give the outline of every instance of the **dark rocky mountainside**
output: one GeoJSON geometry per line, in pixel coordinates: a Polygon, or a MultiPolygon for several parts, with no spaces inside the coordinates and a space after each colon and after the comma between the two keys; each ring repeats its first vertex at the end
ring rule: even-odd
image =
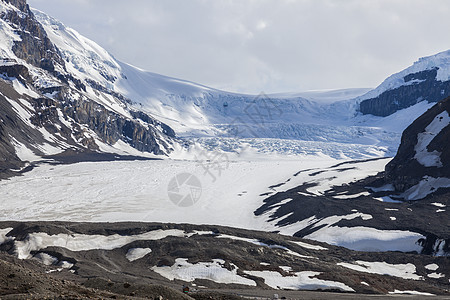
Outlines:
{"type": "Polygon", "coordinates": [[[2,0],[1,5],[7,8],[0,13],[0,18],[11,37],[11,41],[1,41],[5,43],[11,42],[11,48],[5,50],[0,58],[0,121],[0,170],[4,176],[13,169],[20,169],[30,157],[52,155],[66,151],[77,152],[102,152],[102,145],[114,145],[119,142],[139,151],[162,155],[170,153],[175,134],[171,128],[142,112],[130,108],[128,99],[103,87],[93,80],[80,80],[69,73],[57,47],[51,42],[41,24],[37,21],[25,0],[2,0]]]}
{"type": "Polygon", "coordinates": [[[409,107],[425,100],[429,102],[437,102],[450,95],[450,81],[445,81],[443,82],[436,79],[437,73],[437,68],[426,70],[420,72],[409,74],[404,77],[404,84],[397,88],[385,91],[376,97],[364,100],[360,104],[359,110],[364,114],[370,114],[384,117],[392,114],[399,110],[409,107]]]}
{"type": "Polygon", "coordinates": [[[441,178],[450,178],[450,150],[449,146],[450,138],[450,123],[448,123],[448,118],[450,111],[450,98],[446,98],[438,103],[417,119],[403,132],[401,144],[395,157],[386,167],[385,176],[387,183],[392,183],[396,191],[403,192],[416,185],[426,177],[441,178]],[[421,144],[427,136],[429,140],[423,149],[419,149],[421,144]],[[435,123],[439,130],[434,130],[433,122],[435,123]],[[419,156],[419,153],[424,153],[423,157],[419,156]],[[441,127],[439,123],[443,123],[441,127]]]}
{"type": "MultiPolygon", "coordinates": [[[[238,229],[228,227],[147,223],[101,223],[1,222],[0,228],[0,269],[3,261],[16,263],[9,269],[24,266],[33,269],[32,274],[47,273],[40,281],[52,280],[58,283],[48,292],[41,286],[42,293],[59,291],[65,283],[67,291],[81,288],[70,283],[74,282],[87,288],[96,288],[98,293],[112,293],[145,298],[158,292],[166,299],[178,299],[174,290],[170,297],[169,288],[181,291],[183,285],[191,287],[189,296],[199,299],[235,299],[215,295],[202,298],[203,294],[215,291],[241,293],[254,297],[271,290],[270,295],[289,293],[282,288],[287,285],[294,290],[327,290],[335,292],[341,289],[341,293],[334,294],[318,293],[314,295],[304,294],[299,291],[288,294],[295,299],[361,299],[363,294],[385,294],[396,291],[412,291],[448,296],[448,285],[450,266],[448,258],[391,252],[386,253],[372,252],[359,252],[312,241],[271,233],[238,229]],[[277,278],[278,289],[269,278],[277,278]],[[370,268],[381,264],[384,269],[370,268]],[[129,255],[141,251],[139,256],[129,255]],[[342,294],[342,288],[348,292],[342,294]]],[[[24,295],[38,292],[34,284],[19,286],[24,295]]],[[[0,278],[0,289],[13,298],[17,291],[6,287],[0,278]]],[[[13,274],[9,280],[14,280],[16,272],[8,271],[4,274],[13,274]]]]}

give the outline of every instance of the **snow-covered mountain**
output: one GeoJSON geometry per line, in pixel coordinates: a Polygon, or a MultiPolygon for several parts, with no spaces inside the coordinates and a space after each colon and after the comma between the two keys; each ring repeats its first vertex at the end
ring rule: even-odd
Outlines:
{"type": "Polygon", "coordinates": [[[422,101],[437,102],[449,96],[450,96],[450,50],[430,56],[421,58],[411,66],[400,72],[389,77],[378,87],[364,95],[359,97],[360,105],[360,111],[364,114],[370,114],[380,116],[387,116],[392,114],[399,110],[412,106],[422,101]]]}
{"type": "MultiPolygon", "coordinates": [[[[408,103],[393,111],[387,119],[366,114],[383,115],[364,108],[374,99],[391,91],[423,84],[424,80],[412,79],[414,72],[435,72],[438,80],[446,80],[446,53],[420,61],[410,68],[389,78],[378,88],[369,92],[365,89],[266,95],[249,95],[226,92],[187,81],[148,72],[117,60],[99,45],[42,12],[28,9],[25,1],[6,1],[2,1],[2,56],[1,69],[5,75],[4,80],[12,83],[18,75],[26,79],[23,88],[32,90],[35,94],[30,98],[42,97],[57,107],[58,116],[48,122],[59,123],[61,118],[69,123],[56,125],[64,128],[73,121],[81,126],[73,135],[79,140],[69,141],[72,135],[58,133],[66,138],[59,144],[78,145],[95,151],[148,156],[148,153],[169,155],[179,142],[174,139],[175,135],[196,143],[207,149],[219,149],[225,151],[237,151],[247,145],[261,152],[281,152],[289,154],[317,154],[340,158],[364,158],[394,155],[400,142],[401,132],[416,118],[431,106],[427,101],[408,103]],[[67,104],[76,101],[75,109],[67,104]],[[25,16],[26,22],[21,22],[19,16],[25,16]],[[281,143],[286,147],[275,147],[281,143]]],[[[46,154],[53,154],[68,150],[70,146],[51,145],[58,150],[43,152],[18,137],[14,147],[8,145],[8,155],[14,156],[13,151],[28,154],[17,161],[35,160],[46,154]]],[[[426,91],[418,91],[420,99],[437,100],[426,98],[426,91]]],[[[45,129],[52,135],[57,129],[45,129]]],[[[58,135],[50,141],[60,139],[58,135]]],[[[27,113],[28,107],[22,107],[27,113]]],[[[40,114],[32,111],[31,115],[40,114]]]]}
{"type": "Polygon", "coordinates": [[[183,80],[168,77],[145,71],[117,60],[94,42],[82,36],[72,29],[42,12],[33,9],[35,16],[43,26],[49,38],[59,50],[69,72],[88,86],[124,96],[133,108],[147,113],[172,127],[178,136],[195,141],[209,149],[218,147],[222,150],[228,151],[242,148],[242,141],[235,138],[247,138],[245,142],[262,152],[273,151],[275,143],[279,143],[278,139],[282,139],[287,153],[302,154],[316,153],[320,152],[328,156],[358,158],[370,157],[394,154],[399,143],[402,130],[429,107],[426,102],[398,113],[390,118],[381,118],[359,115],[359,103],[355,98],[366,93],[368,89],[350,89],[346,90],[265,95],[248,95],[225,92],[183,80]],[[335,143],[332,152],[322,145],[325,142],[335,143]]]}
{"type": "Polygon", "coordinates": [[[171,128],[148,115],[131,107],[122,95],[96,85],[73,71],[58,48],[52,43],[43,27],[35,18],[25,1],[5,1],[0,1],[0,67],[1,79],[0,102],[2,107],[0,128],[1,136],[0,145],[2,169],[18,169],[24,166],[24,161],[33,161],[49,155],[62,155],[62,153],[111,152],[129,154],[145,152],[158,155],[169,154],[172,150],[174,133],[171,128]]]}
{"type": "MultiPolygon", "coordinates": [[[[420,271],[407,271],[407,276],[428,276],[431,284],[448,282],[448,262],[441,264],[442,274],[428,273],[427,265],[449,254],[450,236],[448,228],[450,198],[446,188],[450,187],[447,144],[449,118],[448,99],[430,108],[448,92],[448,52],[420,60],[410,68],[392,76],[375,90],[359,89],[267,95],[248,95],[221,91],[198,84],[145,71],[117,60],[100,46],[42,12],[29,9],[24,0],[0,0],[0,178],[23,174],[0,182],[0,220],[6,221],[0,229],[0,249],[15,247],[17,253],[59,266],[68,264],[67,258],[84,260],[78,252],[94,250],[103,255],[103,248],[50,248],[59,246],[53,235],[64,235],[70,239],[65,228],[51,225],[22,230],[28,226],[10,221],[54,221],[95,222],[130,221],[221,225],[257,230],[279,233],[306,238],[359,251],[400,251],[436,255],[436,259],[413,256],[420,271]],[[173,195],[179,198],[190,196],[190,207],[172,200],[173,195]],[[37,168],[27,167],[26,162],[49,160],[37,168]],[[195,186],[178,176],[187,175],[198,179],[195,186]],[[169,157],[174,159],[139,161],[143,157],[169,157]],[[90,162],[62,165],[57,162],[90,162]],[[120,159],[133,161],[97,162],[120,159]],[[34,235],[41,244],[32,244],[34,235]]],[[[172,279],[177,264],[184,269],[209,267],[228,273],[238,259],[249,254],[238,252],[222,262],[223,251],[202,256],[194,250],[190,240],[203,239],[207,248],[221,238],[209,230],[206,235],[189,229],[187,224],[186,232],[177,231],[177,237],[162,235],[163,247],[175,247],[167,259],[147,265],[172,279]],[[177,252],[178,242],[190,247],[188,252],[177,252]],[[185,260],[180,255],[203,259],[193,263],[185,260]],[[173,245],[170,238],[180,238],[173,245]]],[[[108,252],[126,268],[136,256],[152,253],[135,243],[153,243],[153,229],[146,233],[134,225],[113,225],[111,229],[96,227],[100,233],[94,237],[90,228],[78,232],[82,240],[103,239],[102,233],[126,230],[126,234],[108,236],[114,244],[125,238],[126,242],[108,252]],[[134,239],[141,234],[149,234],[149,240],[134,239]]],[[[295,280],[301,277],[297,263],[280,270],[243,263],[238,267],[249,272],[242,280],[262,286],[262,281],[288,274],[295,280]]],[[[269,251],[271,259],[277,260],[278,254],[285,257],[278,264],[292,260],[292,248],[252,237],[248,232],[238,236],[229,235],[225,239],[253,244],[255,251],[269,251]]],[[[357,254],[373,260],[341,261],[337,271],[392,267],[397,275],[399,266],[387,265],[373,259],[386,259],[384,254],[357,254]]],[[[335,277],[329,278],[349,285],[353,290],[364,291],[361,274],[351,272],[356,281],[335,277]]],[[[296,255],[310,266],[315,265],[321,249],[314,243],[315,252],[296,255]]],[[[393,265],[408,259],[408,254],[396,253],[393,265]]],[[[374,285],[386,292],[394,289],[378,282],[374,285]]],[[[350,251],[334,248],[341,255],[350,251]]]]}

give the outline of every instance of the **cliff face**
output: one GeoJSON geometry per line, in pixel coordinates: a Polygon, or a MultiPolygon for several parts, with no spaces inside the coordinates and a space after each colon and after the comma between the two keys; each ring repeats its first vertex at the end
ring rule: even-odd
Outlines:
{"type": "Polygon", "coordinates": [[[28,10],[28,6],[26,2],[26,0],[3,0],[7,3],[9,3],[18,8],[19,10],[24,11],[28,10]]]}
{"type": "Polygon", "coordinates": [[[24,0],[6,0],[11,4],[18,8],[20,10],[9,10],[5,13],[1,15],[1,18],[6,21],[15,29],[21,40],[14,43],[12,50],[17,57],[24,60],[30,64],[48,71],[55,71],[55,64],[59,64],[64,69],[64,62],[60,57],[57,50],[48,38],[42,26],[35,18],[29,7],[24,0]]]}
{"type": "Polygon", "coordinates": [[[172,150],[175,134],[171,128],[143,112],[139,112],[129,107],[130,100],[118,93],[108,89],[89,78],[78,78],[66,70],[65,62],[58,49],[49,39],[46,32],[24,0],[1,0],[0,5],[3,9],[0,18],[11,36],[10,41],[0,41],[2,48],[6,50],[0,60],[0,173],[5,174],[11,169],[18,169],[25,166],[24,162],[34,159],[39,156],[52,155],[68,150],[77,152],[92,151],[101,152],[102,145],[114,146],[117,142],[121,142],[139,151],[160,155],[166,155],[172,150]]]}
{"type": "Polygon", "coordinates": [[[397,88],[385,91],[376,97],[364,100],[360,104],[360,111],[364,114],[370,114],[384,117],[392,114],[401,109],[409,107],[417,103],[425,100],[429,102],[437,102],[450,95],[450,81],[442,81],[436,80],[437,74],[437,67],[432,69],[410,74],[403,76],[404,84],[397,88]]]}

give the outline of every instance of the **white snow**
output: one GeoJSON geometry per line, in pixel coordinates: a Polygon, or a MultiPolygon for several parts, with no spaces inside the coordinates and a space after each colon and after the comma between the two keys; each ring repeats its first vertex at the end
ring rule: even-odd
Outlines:
{"type": "MultiPolygon", "coordinates": [[[[258,138],[252,146],[257,149],[262,146],[265,151],[268,145],[268,141],[258,142],[262,138],[279,139],[271,142],[286,145],[294,153],[312,152],[340,158],[358,158],[377,157],[394,154],[399,143],[402,130],[430,106],[422,103],[397,113],[391,118],[384,119],[372,116],[362,116],[357,114],[357,99],[352,99],[368,90],[360,89],[352,89],[328,91],[310,91],[293,94],[259,95],[248,95],[225,92],[187,81],[152,73],[118,61],[96,43],[82,36],[71,28],[37,10],[33,10],[37,18],[42,24],[50,39],[60,50],[70,73],[83,80],[93,80],[105,88],[122,94],[133,101],[135,108],[144,110],[172,127],[181,137],[196,138],[258,138]]],[[[96,101],[123,115],[128,115],[120,103],[104,93],[96,94],[88,85],[87,94],[96,101]]],[[[274,145],[270,148],[280,152],[287,152],[284,146],[274,145]]]]}
{"type": "MultiPolygon", "coordinates": [[[[318,185],[308,188],[307,191],[316,195],[320,195],[329,190],[334,186],[338,186],[344,184],[348,184],[357,181],[366,177],[375,175],[383,169],[390,159],[381,159],[367,162],[356,162],[349,164],[322,170],[323,172],[318,173],[313,170],[300,175],[305,179],[305,183],[314,183],[318,185]]],[[[364,192],[360,194],[335,196],[335,197],[344,199],[349,198],[354,198],[368,194],[364,192]]]]}
{"type": "Polygon", "coordinates": [[[34,153],[33,151],[28,148],[22,143],[21,143],[15,139],[16,138],[11,137],[11,142],[15,147],[16,154],[19,158],[20,160],[25,161],[29,161],[29,162],[41,160],[42,158],[34,153]]]}
{"type": "Polygon", "coordinates": [[[218,238],[225,238],[229,239],[242,241],[256,245],[266,247],[273,249],[280,249],[284,250],[288,254],[302,258],[310,259],[315,257],[302,255],[298,253],[287,248],[287,247],[275,244],[270,245],[262,242],[256,239],[246,238],[228,235],[222,234],[219,235],[215,237],[218,238]]]}
{"type": "Polygon", "coordinates": [[[31,97],[33,98],[37,98],[41,96],[39,94],[28,87],[24,86],[24,84],[19,81],[20,80],[14,78],[12,81],[13,85],[15,91],[22,95],[26,95],[31,97]]]}
{"type": "Polygon", "coordinates": [[[314,250],[327,250],[329,249],[318,245],[313,245],[308,243],[297,241],[292,241],[290,242],[298,245],[304,248],[314,250]]]}
{"type": "Polygon", "coordinates": [[[430,70],[438,67],[437,73],[436,80],[443,81],[448,81],[450,78],[450,50],[430,56],[421,58],[417,61],[411,66],[404,70],[398,73],[394,74],[389,77],[381,84],[375,89],[370,91],[364,95],[357,98],[361,101],[367,99],[374,98],[386,91],[395,89],[401,86],[406,84],[404,78],[406,75],[426,70],[430,70]]]}
{"type": "Polygon", "coordinates": [[[258,277],[263,278],[265,283],[272,288],[277,289],[302,290],[333,289],[337,289],[342,291],[353,292],[355,291],[352,288],[342,283],[333,281],[323,280],[314,277],[321,274],[320,272],[304,271],[295,273],[291,276],[282,276],[279,272],[273,271],[243,271],[247,274],[258,277]]]}
{"type": "Polygon", "coordinates": [[[433,271],[436,271],[439,267],[437,264],[433,263],[431,264],[429,264],[425,266],[425,269],[433,271]]]}
{"type": "Polygon", "coordinates": [[[169,230],[156,230],[141,234],[128,236],[115,234],[107,236],[103,235],[64,234],[50,235],[46,233],[33,233],[29,234],[27,239],[23,241],[15,241],[15,251],[19,259],[29,259],[31,251],[36,251],[50,247],[58,247],[65,248],[71,251],[85,251],[99,249],[110,250],[121,247],[134,241],[143,240],[158,240],[170,236],[178,236],[184,237],[185,235],[184,231],[173,229],[169,230]]]}
{"type": "Polygon", "coordinates": [[[391,191],[395,191],[395,189],[393,185],[391,184],[386,184],[386,185],[379,187],[368,187],[374,192],[391,191]]]}
{"type": "Polygon", "coordinates": [[[337,265],[354,270],[361,272],[371,273],[376,274],[393,276],[402,278],[406,279],[421,280],[424,278],[416,274],[416,267],[413,263],[401,264],[391,264],[384,262],[372,262],[362,261],[358,260],[353,263],[346,263],[342,262],[337,264],[337,265]]]}
{"type": "Polygon", "coordinates": [[[415,147],[415,159],[421,164],[426,167],[443,167],[440,157],[441,153],[435,150],[431,152],[427,149],[428,146],[439,133],[450,124],[450,117],[447,111],[443,111],[443,112],[436,116],[433,120],[425,129],[424,133],[419,133],[417,137],[418,141],[415,147]]]}
{"type": "Polygon", "coordinates": [[[73,267],[75,265],[67,261],[60,261],[58,264],[58,266],[60,266],[64,269],[69,269],[73,267]]]}
{"type": "Polygon", "coordinates": [[[58,262],[58,260],[57,258],[50,255],[46,253],[39,253],[35,255],[34,258],[38,260],[43,264],[47,266],[54,265],[58,262]]]}
{"type": "Polygon", "coordinates": [[[303,168],[327,165],[331,163],[319,158],[291,159],[278,161],[269,159],[248,161],[230,158],[228,168],[221,170],[210,168],[216,182],[200,163],[193,161],[166,160],[144,161],[130,161],[99,163],[84,163],[57,166],[43,165],[36,168],[20,177],[14,177],[7,181],[0,181],[0,196],[3,215],[0,220],[58,220],[104,222],[123,221],[170,222],[200,224],[211,224],[263,230],[274,230],[273,226],[266,223],[264,218],[254,216],[253,212],[261,205],[265,196],[260,196],[275,182],[283,182],[303,168]],[[194,174],[202,183],[202,197],[191,207],[179,207],[170,201],[168,194],[168,184],[173,177],[184,172],[194,174]]]}
{"type": "Polygon", "coordinates": [[[404,252],[415,251],[420,253],[421,247],[415,243],[424,236],[420,234],[408,231],[392,230],[380,230],[368,227],[344,227],[330,226],[319,230],[305,237],[307,238],[335,245],[341,246],[358,251],[372,251],[376,252],[381,251],[400,251],[404,252]]]}
{"type": "Polygon", "coordinates": [[[286,272],[292,272],[292,267],[288,266],[279,266],[279,268],[286,272]]]}
{"type": "Polygon", "coordinates": [[[402,291],[397,289],[392,292],[389,292],[389,294],[407,294],[412,295],[429,296],[435,296],[435,295],[430,293],[408,290],[402,291]]]}
{"type": "Polygon", "coordinates": [[[355,194],[345,194],[341,195],[333,196],[333,198],[340,199],[355,199],[362,196],[369,196],[370,194],[371,193],[364,191],[366,192],[362,192],[355,194]]]}
{"type": "Polygon", "coordinates": [[[140,259],[144,257],[148,254],[152,252],[152,249],[148,248],[132,248],[130,249],[129,249],[126,255],[126,258],[131,262],[140,259]]]}
{"type": "Polygon", "coordinates": [[[445,274],[439,273],[434,272],[434,273],[427,274],[427,277],[437,279],[446,277],[445,276],[445,274]]]}
{"type": "Polygon", "coordinates": [[[6,228],[4,229],[0,229],[0,245],[6,242],[6,241],[13,240],[13,238],[5,236],[12,230],[14,229],[12,228],[6,228]]]}
{"type": "Polygon", "coordinates": [[[232,263],[233,270],[229,270],[224,267],[225,261],[220,259],[214,259],[213,262],[201,262],[194,264],[189,263],[187,258],[177,258],[173,266],[152,267],[151,269],[162,276],[170,280],[176,279],[191,282],[197,279],[205,279],[224,284],[239,284],[251,286],[256,286],[256,283],[252,280],[248,279],[237,274],[238,267],[232,263]]]}
{"type": "MultiPolygon", "coordinates": [[[[347,90],[271,95],[247,95],[224,92],[186,81],[155,74],[118,61],[99,45],[41,12],[33,10],[51,40],[60,50],[69,72],[82,80],[93,80],[107,89],[120,93],[132,100],[134,108],[141,109],[172,126],[179,135],[195,143],[187,150],[174,145],[177,150],[170,155],[173,160],[137,162],[84,163],[62,166],[41,166],[22,176],[0,183],[0,197],[4,218],[19,220],[121,221],[151,221],[225,225],[260,230],[279,230],[273,223],[267,223],[267,215],[257,217],[252,213],[261,205],[269,186],[290,179],[294,173],[302,169],[314,168],[326,171],[313,176],[313,171],[300,174],[284,185],[268,192],[280,191],[305,183],[319,183],[307,191],[316,195],[320,195],[337,185],[350,183],[383,170],[389,159],[356,163],[338,167],[330,167],[347,159],[380,157],[395,154],[403,129],[432,105],[424,101],[386,118],[357,115],[357,103],[369,94],[353,99],[365,90],[347,90]],[[190,208],[178,207],[170,201],[167,191],[169,181],[181,172],[188,172],[199,178],[203,197],[190,208]],[[212,154],[226,154],[225,165],[204,164],[212,154]]],[[[408,232],[388,232],[362,227],[353,230],[332,226],[343,219],[361,218],[368,221],[373,216],[356,212],[346,216],[334,216],[321,220],[312,218],[281,228],[282,233],[291,234],[310,224],[326,226],[317,232],[316,238],[352,246],[362,241],[363,248],[380,249],[386,241],[393,242],[393,249],[415,249],[411,243],[417,236],[408,232]],[[352,234],[339,238],[335,236],[343,232],[352,234]],[[400,247],[400,241],[406,242],[404,247],[400,247]]],[[[99,93],[87,84],[87,93],[70,95],[76,99],[88,96],[112,111],[128,117],[129,113],[121,102],[105,93],[99,93]]],[[[94,133],[86,130],[86,135],[94,138],[102,151],[126,154],[143,155],[122,141],[112,145],[103,144],[94,133]]],[[[9,25],[1,21],[0,39],[7,41],[0,46],[5,56],[16,59],[10,48],[17,36],[9,25]]],[[[67,146],[44,129],[40,129],[47,142],[39,148],[48,154],[60,153],[67,146]]],[[[31,108],[23,102],[10,101],[20,116],[28,124],[31,108]]],[[[418,69],[446,62],[448,54],[441,54],[413,66],[418,69]]],[[[29,70],[41,86],[51,86],[57,84],[34,68],[29,70]]],[[[15,149],[21,158],[38,159],[18,143],[15,149]]],[[[13,84],[24,95],[33,96],[33,91],[13,80],[13,84]]],[[[71,129],[71,120],[64,119],[58,110],[61,122],[71,129]]],[[[361,193],[352,195],[339,195],[340,198],[354,198],[368,194],[361,193]]],[[[429,131],[437,132],[440,125],[429,124],[429,131]]],[[[45,236],[43,244],[56,242],[45,236]]],[[[1,9],[13,9],[8,5],[2,3],[1,9]]],[[[441,69],[437,72],[440,78],[445,78],[441,69]]]]}
{"type": "Polygon", "coordinates": [[[450,188],[450,178],[443,178],[445,177],[436,178],[428,176],[424,176],[422,180],[416,185],[410,188],[404,192],[401,196],[402,197],[407,200],[419,200],[424,198],[430,194],[436,191],[440,188],[450,188]]]}
{"type": "MultiPolygon", "coordinates": [[[[361,218],[364,220],[369,220],[373,217],[371,215],[365,214],[359,212],[355,212],[347,215],[336,216],[332,216],[320,219],[318,219],[314,216],[292,224],[285,226],[279,228],[281,233],[287,235],[293,235],[300,230],[309,226],[312,226],[312,228],[316,228],[322,226],[324,227],[318,231],[328,228],[342,220],[351,220],[357,218],[361,218]]],[[[308,236],[304,238],[309,238],[308,236]]],[[[310,238],[314,240],[314,238],[310,238]]]]}
{"type": "Polygon", "coordinates": [[[274,98],[287,98],[285,99],[294,98],[302,98],[309,99],[321,103],[332,103],[346,100],[355,98],[363,95],[371,90],[370,88],[355,88],[351,89],[326,90],[313,90],[294,93],[280,93],[267,95],[274,98]]]}

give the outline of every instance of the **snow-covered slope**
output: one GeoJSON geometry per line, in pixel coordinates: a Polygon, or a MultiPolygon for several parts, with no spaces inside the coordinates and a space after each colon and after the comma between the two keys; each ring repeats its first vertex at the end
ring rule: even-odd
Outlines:
{"type": "Polygon", "coordinates": [[[405,77],[410,74],[418,73],[423,71],[437,69],[436,80],[443,82],[450,80],[450,49],[431,56],[421,58],[409,67],[401,71],[390,76],[386,79],[376,88],[359,97],[360,100],[364,100],[376,97],[386,91],[395,89],[405,85],[410,85],[419,83],[422,80],[418,79],[409,81],[405,81],[405,77]]]}
{"type": "Polygon", "coordinates": [[[360,111],[364,114],[369,114],[381,116],[387,116],[397,111],[414,105],[425,100],[429,102],[437,102],[449,96],[450,96],[450,50],[426,57],[421,58],[411,66],[400,72],[389,77],[379,86],[373,90],[357,98],[360,103],[360,111]]]}
{"type": "Polygon", "coordinates": [[[46,156],[60,155],[64,153],[111,152],[123,154],[137,154],[141,156],[166,155],[172,151],[174,133],[168,126],[154,119],[149,115],[133,108],[123,96],[95,83],[98,78],[105,78],[112,74],[115,65],[104,63],[110,55],[96,44],[85,39],[73,31],[59,31],[58,34],[67,34],[59,39],[54,38],[50,40],[46,32],[27,5],[25,0],[1,0],[0,5],[0,130],[2,134],[0,141],[0,162],[1,176],[13,169],[17,170],[25,166],[25,162],[40,160],[46,156]],[[96,53],[84,64],[85,69],[75,61],[87,57],[80,55],[73,57],[75,62],[68,61],[68,57],[63,55],[64,46],[76,40],[69,37],[73,35],[77,37],[78,44],[70,44],[71,48],[84,53],[96,53]],[[59,42],[57,46],[53,41],[59,42]]]}
{"type": "MultiPolygon", "coordinates": [[[[145,71],[117,60],[94,42],[84,37],[56,20],[37,10],[33,10],[49,37],[61,52],[70,73],[84,81],[86,85],[113,91],[126,97],[136,109],[145,111],[173,128],[178,136],[193,139],[207,147],[219,144],[217,138],[239,138],[258,139],[259,143],[252,143],[264,152],[272,143],[273,139],[283,139],[279,143],[289,140],[313,142],[328,142],[337,143],[336,148],[354,148],[354,152],[358,152],[362,149],[360,157],[367,157],[367,153],[374,152],[375,156],[384,155],[393,155],[400,141],[400,133],[409,124],[403,120],[412,121],[428,107],[422,104],[412,110],[398,113],[396,117],[386,122],[379,118],[358,115],[358,100],[350,100],[365,93],[368,89],[349,89],[345,90],[266,95],[250,95],[231,93],[203,86],[198,84],[145,71]]],[[[241,141],[237,141],[237,148],[242,147],[241,141]]],[[[295,142],[297,150],[303,147],[295,142]]]]}

